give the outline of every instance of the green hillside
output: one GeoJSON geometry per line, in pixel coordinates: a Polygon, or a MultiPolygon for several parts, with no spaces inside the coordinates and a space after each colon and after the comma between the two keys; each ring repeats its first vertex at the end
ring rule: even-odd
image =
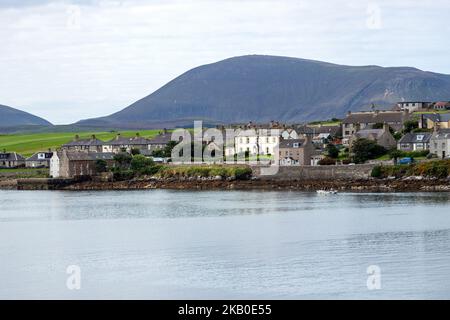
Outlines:
{"type": "MultiPolygon", "coordinates": [[[[77,133],[80,137],[80,139],[90,138],[94,134],[98,139],[106,141],[111,139],[116,136],[117,132],[66,132],[64,133],[46,133],[22,134],[0,135],[0,153],[5,149],[12,152],[14,151],[26,157],[30,156],[36,152],[41,151],[45,151],[50,148],[54,150],[64,144],[72,140],[77,133]]],[[[162,130],[141,130],[143,131],[120,131],[121,135],[125,137],[133,137],[138,132],[142,137],[151,138],[157,135],[162,130]]]]}

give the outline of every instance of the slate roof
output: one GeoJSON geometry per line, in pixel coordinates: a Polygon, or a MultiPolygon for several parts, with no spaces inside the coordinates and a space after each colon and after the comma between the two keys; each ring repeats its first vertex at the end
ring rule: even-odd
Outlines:
{"type": "Polygon", "coordinates": [[[402,137],[399,141],[399,143],[404,144],[424,143],[429,143],[430,139],[431,139],[432,135],[431,133],[425,133],[427,132],[423,133],[408,133],[402,137]]]}
{"type": "Polygon", "coordinates": [[[380,111],[378,112],[359,112],[350,114],[344,119],[342,123],[346,124],[367,123],[401,123],[405,118],[404,112],[392,111],[380,111]]]}
{"type": "Polygon", "coordinates": [[[441,129],[436,133],[438,134],[433,135],[433,139],[437,139],[441,140],[450,139],[450,129],[441,129]]]}
{"type": "Polygon", "coordinates": [[[104,142],[100,140],[95,138],[90,138],[92,139],[88,139],[74,140],[63,145],[63,147],[78,146],[100,146],[104,145],[104,142]]]}
{"type": "Polygon", "coordinates": [[[359,131],[354,135],[358,138],[364,138],[366,139],[372,136],[376,138],[380,136],[384,133],[384,130],[382,129],[364,129],[359,131]]]}
{"type": "Polygon", "coordinates": [[[441,114],[435,113],[431,113],[433,114],[424,114],[423,117],[425,119],[429,119],[434,122],[438,122],[436,121],[442,122],[446,122],[450,121],[450,113],[445,113],[441,114]]]}
{"type": "Polygon", "coordinates": [[[169,133],[164,133],[166,134],[161,134],[148,141],[149,144],[156,144],[158,145],[163,144],[167,144],[170,140],[171,142],[171,134],[169,133]]]}
{"type": "Polygon", "coordinates": [[[22,161],[26,159],[21,155],[15,152],[7,152],[5,153],[0,153],[0,160],[9,161],[22,161]]]}
{"type": "Polygon", "coordinates": [[[30,157],[25,160],[28,161],[40,161],[51,160],[49,159],[53,156],[53,152],[37,152],[30,157]],[[45,158],[43,159],[39,158],[39,154],[44,154],[45,156],[45,158]]]}
{"type": "Polygon", "coordinates": [[[280,141],[279,146],[279,148],[294,148],[294,143],[298,143],[299,144],[299,148],[303,146],[305,142],[305,140],[303,139],[288,139],[280,141]]]}
{"type": "Polygon", "coordinates": [[[87,161],[106,160],[113,160],[115,154],[113,153],[107,153],[87,152],[67,152],[66,154],[69,160],[76,161],[87,161]]]}

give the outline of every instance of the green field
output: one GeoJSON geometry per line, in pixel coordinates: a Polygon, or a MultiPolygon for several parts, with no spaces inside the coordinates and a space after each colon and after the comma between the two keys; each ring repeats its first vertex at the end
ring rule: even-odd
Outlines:
{"type": "MultiPolygon", "coordinates": [[[[60,147],[64,144],[73,140],[75,135],[78,134],[81,139],[87,139],[94,135],[99,139],[105,141],[110,140],[117,135],[118,132],[112,131],[110,132],[84,132],[46,133],[22,134],[0,135],[0,153],[4,150],[11,152],[16,152],[26,157],[30,156],[36,152],[41,151],[46,151],[51,148],[53,150],[60,147]]],[[[125,137],[133,137],[138,132],[142,137],[151,138],[157,135],[162,130],[144,130],[140,131],[121,131],[121,135],[125,137]]]]}

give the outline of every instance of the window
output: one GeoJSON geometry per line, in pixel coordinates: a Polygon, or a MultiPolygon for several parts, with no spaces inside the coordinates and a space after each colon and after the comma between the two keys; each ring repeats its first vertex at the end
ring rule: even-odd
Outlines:
{"type": "Polygon", "coordinates": [[[266,143],[269,143],[269,137],[266,137],[266,143]]]}
{"type": "Polygon", "coordinates": [[[249,144],[250,143],[250,139],[248,136],[246,139],[246,143],[249,144]]]}
{"type": "Polygon", "coordinates": [[[294,143],[293,146],[294,148],[298,148],[299,146],[299,144],[298,143],[294,143]]]}
{"type": "Polygon", "coordinates": [[[267,154],[271,153],[269,152],[269,148],[267,146],[266,150],[266,154],[267,154]]]}
{"type": "Polygon", "coordinates": [[[423,141],[424,137],[424,135],[417,135],[416,139],[417,137],[417,141],[423,141]]]}

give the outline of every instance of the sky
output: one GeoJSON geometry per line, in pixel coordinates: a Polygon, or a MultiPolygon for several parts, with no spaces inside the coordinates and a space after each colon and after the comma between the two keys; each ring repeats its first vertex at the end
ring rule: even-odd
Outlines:
{"type": "Polygon", "coordinates": [[[231,57],[250,54],[263,54],[296,57],[352,65],[410,66],[429,71],[450,74],[450,23],[448,16],[450,0],[278,0],[274,1],[262,0],[85,0],[78,1],[26,0],[0,0],[0,103],[38,115],[56,124],[68,124],[83,119],[108,115],[122,109],[153,92],[177,76],[196,66],[211,63],[231,57]]]}

